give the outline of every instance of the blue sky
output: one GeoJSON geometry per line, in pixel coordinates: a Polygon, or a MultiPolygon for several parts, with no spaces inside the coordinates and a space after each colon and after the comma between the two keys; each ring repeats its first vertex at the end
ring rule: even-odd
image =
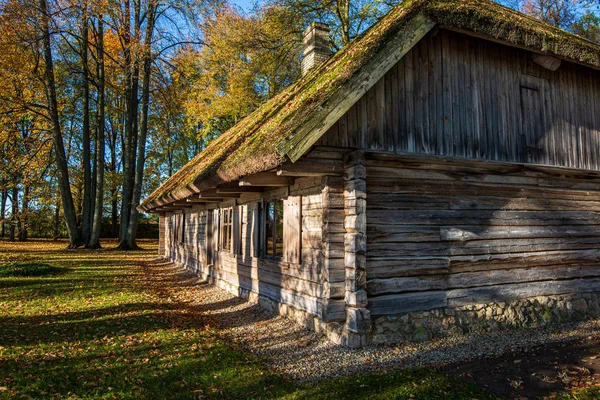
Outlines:
{"type": "Polygon", "coordinates": [[[248,10],[251,9],[255,2],[255,0],[231,0],[231,3],[236,5],[244,9],[244,10],[248,10]]]}

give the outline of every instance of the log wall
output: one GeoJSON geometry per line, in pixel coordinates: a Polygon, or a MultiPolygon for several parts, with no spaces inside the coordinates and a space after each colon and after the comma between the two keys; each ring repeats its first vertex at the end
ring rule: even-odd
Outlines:
{"type": "Polygon", "coordinates": [[[226,283],[232,287],[251,292],[316,316],[326,322],[345,321],[343,252],[343,213],[328,212],[324,202],[343,208],[341,179],[328,185],[328,178],[315,177],[297,179],[294,186],[279,188],[256,194],[243,194],[238,200],[189,209],[166,215],[165,220],[165,249],[167,257],[183,264],[204,276],[210,277],[226,283]],[[301,242],[301,261],[293,263],[285,260],[276,261],[261,259],[259,252],[259,202],[263,200],[289,198],[301,201],[301,242]],[[234,237],[231,251],[215,248],[212,264],[208,260],[209,228],[215,238],[220,234],[217,223],[209,224],[209,213],[213,221],[218,221],[219,208],[234,207],[234,237]],[[175,240],[174,232],[177,222],[183,213],[185,217],[185,231],[183,244],[175,240]]]}
{"type": "Polygon", "coordinates": [[[600,291],[600,176],[591,173],[490,163],[447,162],[433,159],[419,160],[386,155],[372,155],[366,161],[367,191],[367,288],[369,307],[372,315],[388,315],[450,307],[497,302],[531,297],[600,291]]]}
{"type": "Polygon", "coordinates": [[[410,51],[351,108],[316,144],[359,149],[383,150],[403,153],[448,156],[474,159],[543,164],[596,170],[600,168],[600,150],[598,141],[600,126],[600,72],[564,61],[557,71],[552,72],[534,63],[531,52],[441,29],[434,29],[410,51]]]}

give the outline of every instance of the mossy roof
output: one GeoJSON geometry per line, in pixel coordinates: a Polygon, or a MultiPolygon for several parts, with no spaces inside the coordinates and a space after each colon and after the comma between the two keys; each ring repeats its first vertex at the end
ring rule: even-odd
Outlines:
{"type": "Polygon", "coordinates": [[[376,54],[393,38],[402,35],[408,22],[420,13],[442,27],[457,29],[469,33],[555,56],[559,58],[600,69],[600,46],[584,39],[488,0],[406,0],[393,9],[376,24],[328,60],[252,113],[214,141],[143,201],[139,208],[143,211],[149,211],[155,207],[175,201],[245,176],[275,168],[287,158],[281,145],[307,122],[323,105],[336,92],[376,54]]]}

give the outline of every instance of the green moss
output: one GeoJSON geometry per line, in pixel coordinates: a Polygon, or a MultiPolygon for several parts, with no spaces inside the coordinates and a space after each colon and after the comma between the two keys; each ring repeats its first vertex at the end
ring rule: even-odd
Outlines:
{"type": "Polygon", "coordinates": [[[552,55],[600,69],[600,46],[581,38],[488,0],[405,0],[375,25],[324,63],[265,104],[217,139],[153,193],[142,203],[141,208],[147,210],[155,207],[160,199],[180,199],[200,190],[210,189],[222,183],[232,181],[246,175],[274,168],[285,159],[285,155],[278,151],[311,117],[338,90],[395,36],[401,34],[406,23],[418,13],[422,13],[441,25],[475,33],[475,34],[552,55]]]}

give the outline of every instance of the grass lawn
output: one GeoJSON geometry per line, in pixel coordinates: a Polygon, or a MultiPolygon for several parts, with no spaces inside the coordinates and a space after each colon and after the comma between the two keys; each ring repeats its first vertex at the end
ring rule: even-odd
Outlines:
{"type": "MultiPolygon", "coordinates": [[[[306,386],[287,381],[245,354],[231,349],[220,339],[218,334],[188,312],[186,306],[170,295],[166,283],[153,276],[143,263],[156,257],[156,242],[141,242],[146,250],[126,253],[114,251],[65,250],[66,242],[36,241],[25,243],[0,242],[0,289],[0,398],[88,398],[92,399],[187,398],[191,399],[216,398],[340,399],[345,398],[485,399],[489,397],[477,388],[459,383],[446,375],[424,370],[417,370],[374,375],[362,375],[306,386]]],[[[114,247],[117,243],[109,242],[106,247],[114,247]]]]}

